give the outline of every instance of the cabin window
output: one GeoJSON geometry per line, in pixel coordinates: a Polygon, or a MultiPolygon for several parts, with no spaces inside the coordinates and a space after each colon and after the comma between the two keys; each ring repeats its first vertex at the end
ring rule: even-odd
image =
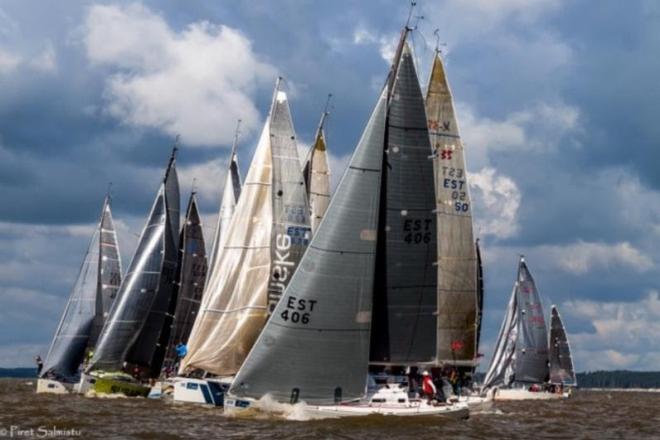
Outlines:
{"type": "Polygon", "coordinates": [[[186,384],[186,388],[192,390],[197,390],[198,388],[198,384],[196,383],[191,382],[186,384]]]}

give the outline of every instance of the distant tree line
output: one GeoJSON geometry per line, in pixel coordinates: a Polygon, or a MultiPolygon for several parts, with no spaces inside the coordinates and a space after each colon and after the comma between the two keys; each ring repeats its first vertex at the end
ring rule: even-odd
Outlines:
{"type": "Polygon", "coordinates": [[[598,371],[577,373],[577,381],[580,388],[660,388],[660,372],[647,372],[620,370],[613,371],[598,371]]]}

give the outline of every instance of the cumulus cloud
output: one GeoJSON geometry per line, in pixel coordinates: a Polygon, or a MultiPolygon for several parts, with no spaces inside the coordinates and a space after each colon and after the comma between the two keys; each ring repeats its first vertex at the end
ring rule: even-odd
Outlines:
{"type": "Polygon", "coordinates": [[[547,245],[538,247],[538,253],[543,254],[552,259],[555,265],[561,269],[576,275],[585,274],[593,270],[602,269],[629,268],[637,272],[643,272],[655,267],[652,259],[633,246],[629,242],[625,242],[612,244],[592,242],[586,242],[579,240],[578,242],[566,245],[547,245]]]}
{"type": "Polygon", "coordinates": [[[562,306],[565,315],[590,322],[595,330],[594,332],[583,332],[570,335],[572,346],[584,364],[580,368],[589,370],[615,368],[651,369],[658,366],[652,362],[660,357],[660,351],[657,347],[657,341],[660,337],[660,299],[657,291],[653,290],[640,300],[633,302],[601,302],[582,300],[564,302],[562,306]]]}
{"type": "Polygon", "coordinates": [[[521,194],[515,182],[511,178],[498,174],[494,168],[483,168],[479,172],[470,174],[469,183],[475,209],[475,217],[476,229],[479,235],[491,235],[497,238],[507,238],[515,235],[518,230],[517,214],[521,201],[521,194]]]}
{"type": "Polygon", "coordinates": [[[106,109],[111,115],[130,125],[153,127],[170,134],[181,134],[187,144],[206,145],[229,143],[232,138],[236,120],[240,118],[243,122],[242,128],[248,133],[258,127],[260,118],[252,98],[259,85],[273,83],[276,69],[263,61],[254,53],[251,43],[242,33],[229,27],[204,21],[190,24],[181,33],[171,29],[163,17],[138,3],[123,7],[112,5],[96,5],[91,7],[85,21],[84,43],[89,60],[94,64],[106,65],[115,70],[106,83],[106,109]]]}
{"type": "Polygon", "coordinates": [[[375,45],[378,47],[379,53],[387,65],[391,64],[394,57],[399,37],[395,34],[378,34],[369,30],[364,25],[360,25],[353,31],[353,44],[360,45],[375,45]]]}

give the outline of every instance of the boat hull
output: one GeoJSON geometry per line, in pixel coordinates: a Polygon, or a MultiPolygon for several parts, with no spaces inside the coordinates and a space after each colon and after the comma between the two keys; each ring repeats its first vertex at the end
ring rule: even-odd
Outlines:
{"type": "Polygon", "coordinates": [[[173,394],[175,402],[180,402],[201,404],[222,407],[224,404],[224,395],[229,385],[220,380],[201,379],[195,378],[178,377],[173,380],[174,390],[173,394]]]}
{"type": "Polygon", "coordinates": [[[491,394],[486,396],[461,396],[458,398],[458,402],[467,404],[468,407],[471,412],[476,412],[487,411],[493,408],[493,399],[491,394]]]}
{"type": "Polygon", "coordinates": [[[73,390],[74,384],[62,382],[50,379],[46,379],[40,378],[37,383],[36,393],[64,394],[69,394],[73,390]]]}
{"type": "Polygon", "coordinates": [[[85,394],[89,392],[99,395],[124,395],[128,397],[147,397],[151,388],[138,382],[130,376],[124,373],[93,372],[92,374],[85,374],[78,385],[76,391],[85,394]]]}
{"type": "Polygon", "coordinates": [[[437,406],[421,401],[404,405],[376,405],[367,403],[357,402],[333,405],[308,405],[303,403],[295,405],[268,404],[262,405],[260,401],[248,398],[236,398],[228,395],[225,400],[225,414],[231,416],[248,416],[258,413],[268,413],[290,419],[306,420],[315,419],[333,419],[350,417],[371,416],[376,415],[402,417],[423,416],[436,416],[454,419],[469,419],[469,409],[467,403],[442,404],[437,406]],[[282,409],[287,406],[287,410],[282,409]]]}
{"type": "Polygon", "coordinates": [[[533,400],[559,400],[568,398],[570,396],[570,392],[557,393],[553,393],[542,391],[535,392],[524,389],[497,389],[493,396],[493,400],[498,401],[510,401],[533,400]]]}

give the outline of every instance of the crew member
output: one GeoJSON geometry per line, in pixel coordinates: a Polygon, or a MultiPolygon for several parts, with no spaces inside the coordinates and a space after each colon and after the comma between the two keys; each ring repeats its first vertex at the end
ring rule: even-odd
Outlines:
{"type": "Polygon", "coordinates": [[[435,384],[433,382],[432,378],[429,374],[427,370],[422,373],[423,378],[422,381],[422,389],[423,395],[427,397],[430,402],[435,396],[437,391],[435,384]]]}
{"type": "Polygon", "coordinates": [[[35,358],[35,362],[37,366],[37,376],[39,376],[43,368],[43,363],[42,359],[38,354],[35,358]]]}

